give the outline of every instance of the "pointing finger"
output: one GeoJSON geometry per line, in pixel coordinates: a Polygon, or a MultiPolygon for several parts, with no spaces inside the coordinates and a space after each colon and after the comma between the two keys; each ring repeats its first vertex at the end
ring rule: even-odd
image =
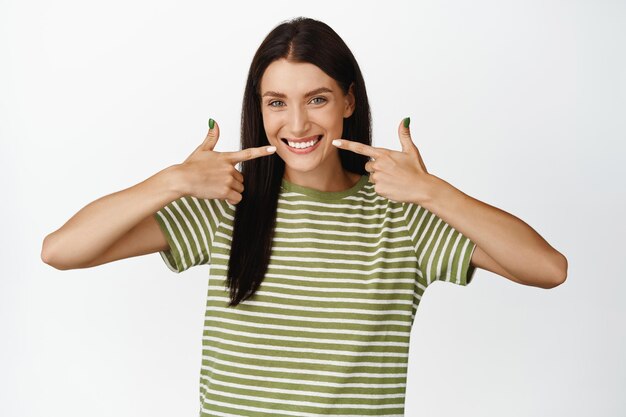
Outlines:
{"type": "Polygon", "coordinates": [[[384,155],[384,149],[374,147],[358,142],[351,141],[346,139],[336,139],[332,141],[332,144],[339,148],[349,150],[358,154],[364,155],[372,157],[376,159],[384,155]]]}
{"type": "Polygon", "coordinates": [[[273,154],[276,150],[276,146],[264,146],[260,147],[252,148],[247,148],[239,151],[233,152],[222,152],[222,155],[228,159],[233,165],[239,162],[254,159],[260,157],[267,156],[273,154]]]}

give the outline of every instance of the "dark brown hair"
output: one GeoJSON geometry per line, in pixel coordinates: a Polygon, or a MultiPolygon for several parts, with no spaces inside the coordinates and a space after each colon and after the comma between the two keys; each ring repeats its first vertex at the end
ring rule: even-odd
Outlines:
{"type": "MultiPolygon", "coordinates": [[[[241,125],[241,149],[269,145],[262,120],[260,89],[261,79],[267,67],[276,60],[284,58],[292,62],[304,62],[314,64],[336,81],[345,95],[352,84],[355,98],[355,109],[352,115],[343,121],[343,138],[371,145],[371,114],[364,81],[359,66],[351,51],[335,31],[323,22],[303,17],[298,17],[278,25],[265,38],[254,55],[249,71],[243,99],[241,125]]],[[[241,169],[244,179],[244,189],[241,200],[236,207],[226,286],[230,288],[230,306],[235,306],[253,295],[261,283],[268,268],[276,220],[277,202],[285,166],[284,161],[275,153],[271,155],[242,162],[241,169]]],[[[340,159],[344,169],[362,175],[366,173],[364,166],[368,160],[367,156],[339,149],[340,159]]]]}

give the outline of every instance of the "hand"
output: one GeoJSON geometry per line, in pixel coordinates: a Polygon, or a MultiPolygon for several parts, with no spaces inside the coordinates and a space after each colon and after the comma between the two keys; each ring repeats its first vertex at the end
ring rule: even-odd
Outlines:
{"type": "Polygon", "coordinates": [[[412,141],[409,128],[401,122],[398,131],[402,151],[396,151],[383,148],[375,147],[344,139],[339,139],[341,143],[334,146],[374,158],[365,164],[365,170],[370,173],[369,180],[374,186],[376,193],[393,201],[402,202],[420,203],[430,200],[434,176],[428,173],[418,149],[412,141]]]}
{"type": "Polygon", "coordinates": [[[199,146],[193,152],[178,168],[182,173],[187,191],[186,195],[191,195],[197,198],[206,199],[224,199],[233,205],[241,201],[244,188],[244,177],[235,167],[236,163],[273,154],[276,150],[268,151],[269,146],[254,148],[249,148],[234,152],[218,152],[213,150],[219,138],[219,126],[215,121],[214,128],[210,129],[203,143],[199,146]]]}

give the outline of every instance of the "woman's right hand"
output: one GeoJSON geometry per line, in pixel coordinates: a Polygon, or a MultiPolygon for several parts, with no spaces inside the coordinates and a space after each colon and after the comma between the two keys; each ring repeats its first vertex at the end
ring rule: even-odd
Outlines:
{"type": "Polygon", "coordinates": [[[197,198],[206,199],[219,199],[226,200],[233,205],[241,201],[244,188],[243,183],[244,179],[242,174],[234,167],[239,162],[270,155],[275,152],[275,148],[268,146],[249,148],[234,152],[218,152],[213,150],[219,138],[219,125],[214,121],[214,128],[210,129],[203,143],[181,164],[177,166],[178,171],[182,173],[183,180],[185,184],[186,191],[185,195],[191,195],[197,198]],[[268,148],[273,149],[268,152],[268,148]]]}

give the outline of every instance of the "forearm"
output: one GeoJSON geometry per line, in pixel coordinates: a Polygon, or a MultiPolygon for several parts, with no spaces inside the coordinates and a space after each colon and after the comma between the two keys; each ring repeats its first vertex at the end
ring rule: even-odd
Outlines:
{"type": "Polygon", "coordinates": [[[151,215],[169,203],[183,195],[179,182],[179,178],[174,165],[161,171],[141,182],[123,190],[102,197],[92,202],[83,208],[72,217],[60,228],[46,237],[43,244],[42,257],[46,263],[64,268],[70,268],[85,264],[102,253],[142,220],[151,215]]]}
{"type": "Polygon", "coordinates": [[[524,221],[502,210],[469,196],[438,177],[433,177],[432,198],[422,204],[423,207],[437,215],[457,230],[469,238],[503,268],[521,282],[530,285],[540,285],[544,282],[558,282],[566,271],[566,259],[524,221]]]}

